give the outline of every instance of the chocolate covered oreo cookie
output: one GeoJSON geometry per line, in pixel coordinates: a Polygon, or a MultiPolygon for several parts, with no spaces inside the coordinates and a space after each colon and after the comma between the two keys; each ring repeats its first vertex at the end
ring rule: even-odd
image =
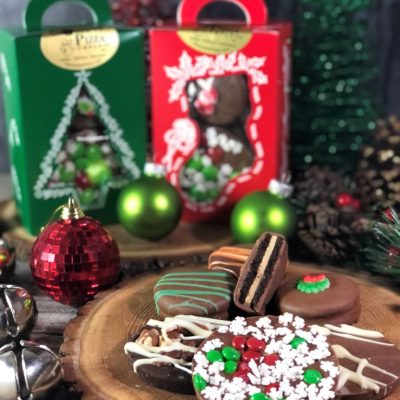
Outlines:
{"type": "Polygon", "coordinates": [[[239,280],[235,289],[234,301],[237,307],[249,313],[253,314],[264,315],[266,306],[283,280],[286,274],[288,265],[288,249],[286,241],[284,237],[276,234],[268,233],[264,233],[257,241],[241,270],[239,280]]]}

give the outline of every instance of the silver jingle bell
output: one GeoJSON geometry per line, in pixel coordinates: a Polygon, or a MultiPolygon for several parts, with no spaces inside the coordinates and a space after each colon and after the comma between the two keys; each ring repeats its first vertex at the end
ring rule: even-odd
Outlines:
{"type": "Polygon", "coordinates": [[[0,285],[0,346],[12,340],[15,340],[24,335],[29,334],[36,321],[37,313],[36,303],[32,295],[26,290],[20,287],[11,285],[0,285]]]}
{"type": "Polygon", "coordinates": [[[27,341],[21,341],[18,346],[14,342],[0,348],[0,400],[34,400],[43,398],[46,394],[58,384],[62,378],[62,368],[58,357],[48,347],[27,341]]]}
{"type": "Polygon", "coordinates": [[[8,276],[12,274],[15,268],[15,262],[16,258],[15,253],[15,248],[8,243],[2,239],[0,239],[0,280],[2,280],[8,276]]]}

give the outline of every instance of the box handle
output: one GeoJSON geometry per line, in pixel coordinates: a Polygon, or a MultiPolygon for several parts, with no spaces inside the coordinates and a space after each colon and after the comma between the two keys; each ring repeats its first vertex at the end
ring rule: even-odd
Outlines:
{"type": "Polygon", "coordinates": [[[42,31],[42,18],[47,9],[55,3],[62,2],[78,3],[89,8],[93,18],[95,26],[105,26],[112,25],[113,23],[111,8],[106,0],[30,0],[26,8],[24,18],[24,26],[27,32],[42,31]]]}
{"type": "MultiPolygon", "coordinates": [[[[246,19],[246,24],[248,27],[266,25],[268,21],[268,10],[264,0],[221,0],[223,1],[234,4],[241,8],[245,15],[246,19]]],[[[218,0],[182,0],[177,12],[177,22],[180,27],[194,27],[199,26],[198,17],[203,8],[209,4],[216,2],[218,0]]]]}

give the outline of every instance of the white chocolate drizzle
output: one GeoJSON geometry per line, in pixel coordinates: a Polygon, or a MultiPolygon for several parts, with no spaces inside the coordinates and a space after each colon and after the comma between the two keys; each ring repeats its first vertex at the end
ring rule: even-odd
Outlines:
{"type": "Polygon", "coordinates": [[[180,351],[189,352],[193,353],[197,351],[198,348],[185,345],[179,342],[174,342],[172,345],[163,347],[157,347],[138,344],[139,343],[130,342],[125,345],[125,352],[135,353],[147,357],[154,357],[158,354],[171,352],[174,351],[180,351]]]}
{"type": "Polygon", "coordinates": [[[134,372],[137,373],[137,369],[141,366],[146,365],[153,365],[158,363],[162,363],[173,364],[174,366],[182,364],[185,365],[191,365],[191,362],[189,362],[182,360],[174,359],[170,357],[166,356],[159,356],[161,357],[153,358],[148,358],[140,359],[134,362],[133,365],[134,372]]]}
{"type": "MultiPolygon", "coordinates": [[[[192,375],[192,370],[184,367],[183,366],[178,364],[174,364],[175,367],[183,371],[188,373],[188,374],[192,375]]],[[[192,364],[190,363],[189,363],[190,365],[192,364]]]]}
{"type": "Polygon", "coordinates": [[[362,329],[347,325],[343,324],[339,326],[329,325],[320,326],[314,325],[311,327],[317,331],[317,332],[326,336],[330,336],[330,335],[342,337],[354,340],[366,342],[384,346],[389,346],[393,347],[394,345],[390,343],[381,341],[372,340],[371,338],[384,338],[384,335],[378,332],[374,331],[370,331],[362,329]]]}
{"type": "MultiPolygon", "coordinates": [[[[218,320],[208,318],[193,316],[183,315],[179,315],[175,317],[166,318],[165,321],[150,320],[147,325],[151,327],[156,327],[161,329],[161,335],[163,339],[166,343],[171,343],[171,340],[168,336],[168,332],[175,329],[182,328],[186,329],[190,332],[196,337],[203,339],[207,338],[211,335],[212,331],[222,326],[228,326],[230,323],[230,321],[218,320]]],[[[191,338],[184,338],[190,340],[190,339],[191,338]]]]}
{"type": "MultiPolygon", "coordinates": [[[[357,368],[355,372],[341,365],[338,386],[339,390],[343,388],[348,381],[355,383],[365,390],[372,390],[377,394],[381,387],[387,387],[386,383],[374,379],[363,375],[364,369],[368,368],[394,379],[398,378],[396,375],[371,363],[366,359],[359,358],[348,351],[345,347],[335,344],[331,346],[339,359],[346,359],[357,364],[357,368]]],[[[323,326],[312,325],[312,328],[319,333],[327,336],[332,335],[347,338],[352,340],[361,341],[383,346],[393,346],[395,345],[384,341],[376,341],[371,339],[384,339],[384,335],[380,332],[362,329],[352,326],[343,324],[339,326],[327,324],[323,326]]]]}
{"type": "Polygon", "coordinates": [[[364,337],[375,338],[384,338],[384,336],[381,332],[370,330],[369,330],[358,328],[354,326],[343,324],[339,326],[332,325],[328,324],[324,326],[332,331],[333,331],[345,333],[364,337]]]}
{"type": "Polygon", "coordinates": [[[340,365],[340,372],[338,386],[338,391],[349,381],[357,384],[364,389],[372,390],[378,393],[380,389],[378,385],[378,382],[370,378],[367,378],[361,375],[356,372],[350,370],[340,365]]]}
{"type": "Polygon", "coordinates": [[[342,346],[338,345],[333,345],[332,347],[336,355],[340,359],[346,359],[357,363],[357,370],[354,372],[347,369],[341,366],[341,371],[339,380],[338,389],[340,389],[349,381],[357,384],[363,389],[369,389],[374,390],[377,394],[381,388],[378,386],[388,386],[384,383],[365,376],[363,373],[364,369],[367,367],[384,375],[386,375],[396,379],[398,377],[390,372],[369,363],[367,359],[362,359],[351,354],[347,349],[342,346]]]}
{"type": "Polygon", "coordinates": [[[186,361],[173,358],[165,354],[160,354],[175,351],[181,351],[194,354],[198,347],[188,346],[181,342],[172,339],[168,337],[168,332],[181,328],[185,329],[196,336],[188,336],[180,335],[180,341],[201,340],[209,337],[213,331],[222,326],[228,326],[231,321],[215,320],[215,319],[184,315],[174,317],[166,318],[165,321],[149,320],[146,326],[160,328],[162,338],[167,346],[152,346],[131,342],[125,343],[124,350],[126,354],[131,353],[137,354],[145,358],[136,360],[133,364],[134,371],[137,372],[138,367],[145,365],[154,365],[158,363],[173,364],[175,367],[191,374],[192,371],[182,366],[190,366],[191,362],[186,361]]]}

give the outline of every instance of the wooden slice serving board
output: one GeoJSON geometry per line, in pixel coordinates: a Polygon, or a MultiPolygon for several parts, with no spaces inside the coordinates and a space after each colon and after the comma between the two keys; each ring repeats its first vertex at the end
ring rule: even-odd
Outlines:
{"type": "MultiPolygon", "coordinates": [[[[179,265],[183,263],[195,262],[199,260],[206,260],[208,255],[217,248],[232,243],[233,240],[228,226],[221,225],[181,223],[172,233],[162,240],[155,242],[139,239],[128,234],[121,225],[106,226],[116,240],[118,244],[123,262],[134,265],[136,274],[149,270],[154,266],[162,267],[170,265],[179,265]]],[[[28,260],[32,246],[36,238],[28,233],[19,223],[14,202],[10,201],[0,202],[0,229],[4,232],[3,236],[9,243],[16,247],[17,257],[22,261],[28,260]]]]}
{"type": "MultiPolygon", "coordinates": [[[[194,399],[194,396],[178,395],[156,389],[146,385],[134,374],[123,351],[124,344],[128,341],[132,334],[142,327],[151,318],[157,317],[153,301],[153,287],[160,274],[148,274],[139,278],[133,279],[120,288],[100,294],[95,300],[80,310],[78,317],[70,322],[64,333],[64,343],[61,348],[62,361],[66,380],[75,383],[78,389],[83,391],[83,400],[152,400],[156,399],[177,400],[194,399]]],[[[388,339],[400,347],[400,297],[389,290],[369,282],[364,278],[354,277],[361,290],[362,312],[360,321],[357,325],[363,328],[382,331],[388,339]]],[[[289,276],[310,272],[321,271],[321,268],[299,264],[290,264],[289,276]]],[[[400,390],[386,399],[399,400],[400,390]]]]}

